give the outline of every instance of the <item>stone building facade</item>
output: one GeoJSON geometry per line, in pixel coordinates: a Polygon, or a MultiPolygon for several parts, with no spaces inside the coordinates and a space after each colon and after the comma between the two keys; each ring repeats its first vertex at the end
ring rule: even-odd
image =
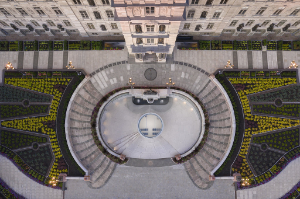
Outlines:
{"type": "Polygon", "coordinates": [[[124,36],[129,53],[135,56],[136,62],[142,62],[148,59],[164,62],[167,55],[172,53],[177,35],[206,35],[217,36],[223,34],[231,34],[235,36],[242,34],[246,34],[250,36],[254,34],[260,34],[264,36],[271,34],[275,34],[279,36],[286,34],[300,35],[300,0],[269,0],[265,1],[251,0],[246,1],[240,0],[191,0],[187,1],[183,0],[45,0],[41,1],[29,0],[0,0],[0,36],[4,36],[10,34],[17,34],[21,36],[28,34],[32,34],[38,36],[42,34],[47,34],[50,36],[57,34],[61,34],[67,36],[73,34],[79,34],[85,37],[102,36],[124,36]]]}

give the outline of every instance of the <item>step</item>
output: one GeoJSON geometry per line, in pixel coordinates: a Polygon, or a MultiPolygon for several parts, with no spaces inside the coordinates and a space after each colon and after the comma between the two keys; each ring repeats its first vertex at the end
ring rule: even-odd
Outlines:
{"type": "Polygon", "coordinates": [[[101,176],[98,177],[96,181],[92,181],[91,186],[93,188],[99,188],[103,187],[110,178],[114,171],[116,166],[116,163],[115,163],[111,161],[110,163],[105,170],[101,175],[101,176]]]}
{"type": "Polygon", "coordinates": [[[99,92],[95,86],[91,81],[87,81],[85,85],[84,86],[84,87],[88,93],[95,97],[95,98],[99,100],[100,99],[104,96],[100,93],[102,92],[99,92]]]}
{"type": "Polygon", "coordinates": [[[207,182],[208,182],[209,178],[209,173],[206,173],[205,170],[201,169],[204,168],[200,166],[200,165],[195,158],[193,158],[189,160],[195,170],[201,179],[202,181],[207,182]]]}

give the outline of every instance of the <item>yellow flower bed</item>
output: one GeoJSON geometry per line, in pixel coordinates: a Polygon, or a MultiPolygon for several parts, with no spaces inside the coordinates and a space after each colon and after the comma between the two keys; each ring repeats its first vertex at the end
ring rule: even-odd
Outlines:
{"type": "Polygon", "coordinates": [[[1,125],[5,127],[18,129],[20,130],[36,132],[41,132],[45,134],[49,135],[53,152],[55,155],[55,160],[48,177],[58,177],[59,174],[63,172],[67,172],[67,169],[61,170],[57,170],[58,161],[62,156],[55,131],[51,128],[49,128],[41,122],[44,122],[56,120],[59,103],[63,94],[56,89],[54,89],[54,85],[60,84],[61,85],[68,85],[71,79],[65,78],[58,78],[36,79],[32,79],[10,78],[5,78],[5,84],[7,84],[24,88],[48,94],[53,95],[53,99],[50,108],[50,113],[48,116],[36,117],[30,117],[22,119],[18,119],[7,121],[1,122],[1,125]]]}
{"type": "Polygon", "coordinates": [[[238,95],[239,95],[244,113],[245,120],[254,121],[258,122],[258,128],[249,128],[245,129],[244,137],[239,154],[243,159],[242,165],[240,169],[232,168],[233,172],[239,172],[243,177],[247,177],[252,178],[254,176],[246,160],[246,157],[251,139],[252,135],[257,134],[264,133],[269,131],[273,131],[279,129],[286,128],[299,125],[300,121],[298,120],[277,118],[275,117],[262,116],[252,115],[247,95],[283,86],[291,84],[296,84],[296,78],[270,78],[266,79],[258,78],[229,78],[229,81],[233,84],[249,84],[245,90],[238,91],[238,95]]]}

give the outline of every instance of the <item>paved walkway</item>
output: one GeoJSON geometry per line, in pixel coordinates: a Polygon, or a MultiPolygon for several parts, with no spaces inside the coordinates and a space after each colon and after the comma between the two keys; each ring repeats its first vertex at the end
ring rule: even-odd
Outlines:
{"type": "Polygon", "coordinates": [[[232,180],[216,180],[213,185],[209,190],[201,190],[196,187],[189,178],[183,166],[181,165],[175,165],[175,166],[155,168],[142,168],[122,166],[118,166],[111,178],[105,186],[100,189],[89,189],[84,181],[74,180],[68,180],[66,184],[67,190],[65,193],[65,199],[92,199],[96,198],[107,199],[159,199],[194,199],[198,198],[205,199],[234,199],[234,189],[232,180]]]}
{"type": "Polygon", "coordinates": [[[5,181],[8,186],[19,194],[23,196],[28,199],[58,199],[63,198],[63,193],[61,190],[55,189],[50,188],[42,185],[32,180],[20,171],[17,168],[11,161],[1,155],[0,156],[0,178],[4,181],[5,181]]]}
{"type": "Polygon", "coordinates": [[[282,197],[285,194],[292,189],[294,185],[298,183],[300,180],[300,168],[299,170],[300,162],[300,158],[298,158],[290,163],[281,173],[269,182],[263,185],[254,188],[237,191],[237,193],[238,199],[273,199],[282,197]]]}

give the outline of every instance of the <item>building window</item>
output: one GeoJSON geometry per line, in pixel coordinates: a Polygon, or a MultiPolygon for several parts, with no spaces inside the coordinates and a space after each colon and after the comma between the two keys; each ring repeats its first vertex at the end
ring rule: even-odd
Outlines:
{"type": "Polygon", "coordinates": [[[147,32],[154,32],[154,25],[146,25],[147,32]]]}
{"type": "Polygon", "coordinates": [[[227,4],[228,0],[221,0],[220,4],[227,4]]]}
{"type": "Polygon", "coordinates": [[[83,19],[84,18],[89,18],[87,12],[85,11],[79,11],[83,19]]]}
{"type": "Polygon", "coordinates": [[[262,7],[257,11],[256,15],[262,15],[263,13],[267,8],[266,7],[262,7]]]}
{"type": "Polygon", "coordinates": [[[94,23],[87,23],[88,28],[91,29],[95,29],[94,25],[92,24],[94,23]]]}
{"type": "Polygon", "coordinates": [[[112,30],[113,29],[118,29],[118,27],[116,23],[111,23],[112,30]]]}
{"type": "Polygon", "coordinates": [[[192,0],[191,4],[198,4],[199,2],[199,0],[192,0]]]}
{"type": "Polygon", "coordinates": [[[296,9],[289,15],[292,16],[296,16],[300,10],[300,9],[296,9]]]}
{"type": "Polygon", "coordinates": [[[0,11],[6,16],[10,16],[12,15],[3,8],[0,8],[0,11]]]}
{"type": "Polygon", "coordinates": [[[34,7],[34,8],[39,15],[45,15],[44,11],[39,7],[34,7]]]}
{"type": "Polygon", "coordinates": [[[207,0],[206,3],[206,5],[212,5],[213,1],[214,0],[207,0]]]}
{"type": "Polygon", "coordinates": [[[279,27],[283,25],[286,21],[287,20],[284,20],[280,21],[277,25],[277,27],[279,27]]]}
{"type": "Polygon", "coordinates": [[[248,9],[243,9],[241,10],[240,10],[238,14],[240,15],[244,15],[247,10],[248,9]]]}
{"type": "Polygon", "coordinates": [[[233,20],[230,24],[229,26],[235,26],[237,24],[238,20],[233,20]]]}
{"type": "Polygon", "coordinates": [[[101,16],[99,12],[97,11],[95,11],[93,12],[96,19],[101,19],[101,16]]]}
{"type": "Polygon", "coordinates": [[[212,29],[214,25],[214,23],[210,23],[208,24],[206,29],[212,29]]]}
{"type": "Polygon", "coordinates": [[[292,26],[298,26],[300,23],[300,21],[296,21],[292,26]]]}
{"type": "Polygon", "coordinates": [[[273,15],[277,15],[277,16],[284,10],[282,9],[277,9],[273,14],[273,15]]]}
{"type": "Polygon", "coordinates": [[[92,33],[92,35],[98,35],[98,33],[92,33]]]}
{"type": "Polygon", "coordinates": [[[51,20],[47,20],[47,23],[51,26],[55,26],[55,23],[51,20]]]}
{"type": "Polygon", "coordinates": [[[222,12],[215,12],[213,16],[213,18],[219,18],[219,17],[221,13],[222,12]]]}
{"type": "Polygon", "coordinates": [[[17,20],[13,21],[19,26],[23,26],[25,25],[21,22],[17,20]]]}
{"type": "Polygon", "coordinates": [[[201,14],[200,18],[205,19],[207,15],[207,11],[203,11],[201,14]]]}
{"type": "Polygon", "coordinates": [[[135,25],[135,29],[136,33],[142,33],[142,27],[139,25],[135,25]]]}
{"type": "Polygon", "coordinates": [[[159,57],[160,60],[165,59],[165,53],[161,53],[160,52],[159,57]]]}
{"type": "Polygon", "coordinates": [[[146,14],[150,15],[148,14],[154,14],[154,9],[156,8],[152,7],[146,7],[146,14]]]}
{"type": "Polygon", "coordinates": [[[261,25],[262,26],[266,26],[269,22],[270,24],[270,20],[268,20],[264,21],[261,25]]]}
{"type": "Polygon", "coordinates": [[[143,57],[142,54],[136,54],[136,59],[142,60],[143,57]]]}
{"type": "Polygon", "coordinates": [[[109,5],[110,4],[109,0],[102,0],[103,5],[109,5]]]}
{"type": "Polygon", "coordinates": [[[246,24],[246,26],[251,26],[254,22],[254,20],[249,20],[246,24]]]}
{"type": "Polygon", "coordinates": [[[191,18],[190,19],[194,17],[195,11],[194,10],[190,10],[188,13],[187,18],[191,18]]]}
{"type": "Polygon", "coordinates": [[[188,29],[190,28],[190,23],[185,23],[183,29],[187,30],[188,29]]]}
{"type": "Polygon", "coordinates": [[[106,25],[100,25],[100,27],[102,31],[106,31],[107,30],[105,26],[106,25]]]}
{"type": "Polygon", "coordinates": [[[142,44],[143,42],[142,38],[137,38],[136,43],[138,44],[142,44]]]}
{"type": "Polygon", "coordinates": [[[3,26],[8,26],[8,24],[1,20],[0,19],[0,24],[3,26]]]}
{"type": "Polygon", "coordinates": [[[10,24],[11,27],[16,31],[20,30],[13,24],[10,24]]]}
{"type": "Polygon", "coordinates": [[[108,18],[113,18],[114,16],[112,11],[111,10],[107,10],[106,13],[108,18]]]}
{"type": "Polygon", "coordinates": [[[58,7],[52,7],[52,8],[57,15],[63,15],[63,14],[58,7]]]}
{"type": "Polygon", "coordinates": [[[31,23],[35,26],[40,26],[39,23],[38,24],[35,20],[31,20],[31,23]]]}
{"type": "Polygon", "coordinates": [[[154,44],[154,39],[152,38],[147,38],[147,43],[150,44],[154,44]]]}
{"type": "Polygon", "coordinates": [[[195,30],[196,31],[201,31],[199,30],[203,27],[200,25],[196,25],[195,30]]]}
{"type": "Polygon", "coordinates": [[[20,13],[21,15],[26,16],[28,15],[26,11],[21,8],[16,8],[20,13]]]}
{"type": "Polygon", "coordinates": [[[94,0],[88,0],[89,5],[91,6],[95,6],[95,4],[94,0]]]}
{"type": "Polygon", "coordinates": [[[73,0],[74,4],[78,4],[81,5],[81,1],[79,0],[73,0]]]}
{"type": "Polygon", "coordinates": [[[164,44],[164,38],[158,38],[158,44],[164,44]]]}
{"type": "Polygon", "coordinates": [[[164,33],[165,31],[166,26],[164,25],[159,25],[159,31],[160,33],[164,33]]]}
{"type": "Polygon", "coordinates": [[[66,26],[72,26],[70,22],[67,20],[63,20],[63,22],[65,25],[66,26]]]}

